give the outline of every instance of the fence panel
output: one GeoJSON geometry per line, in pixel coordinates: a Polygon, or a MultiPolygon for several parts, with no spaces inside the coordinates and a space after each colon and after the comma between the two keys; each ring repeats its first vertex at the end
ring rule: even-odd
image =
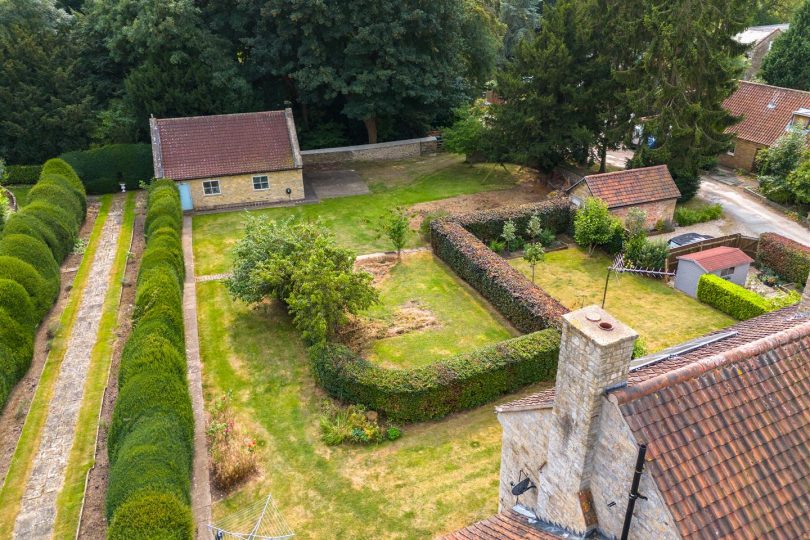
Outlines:
{"type": "Polygon", "coordinates": [[[756,259],[759,242],[758,238],[747,237],[737,233],[734,234],[702,241],[669,250],[665,264],[665,272],[676,272],[678,265],[678,257],[718,247],[725,246],[732,247],[740,249],[752,258],[756,259]]]}

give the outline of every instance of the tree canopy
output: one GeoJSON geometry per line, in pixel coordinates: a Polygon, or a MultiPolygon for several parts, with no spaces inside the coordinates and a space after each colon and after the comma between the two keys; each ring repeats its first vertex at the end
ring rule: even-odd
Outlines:
{"type": "Polygon", "coordinates": [[[773,85],[801,90],[810,91],[810,0],[805,0],[792,21],[789,29],[776,38],[768,55],[764,58],[761,74],[764,80],[773,85]]]}

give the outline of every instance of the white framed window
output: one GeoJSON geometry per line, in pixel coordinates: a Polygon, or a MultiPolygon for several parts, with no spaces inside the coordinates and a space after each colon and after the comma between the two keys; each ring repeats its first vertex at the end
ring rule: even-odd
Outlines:
{"type": "Polygon", "coordinates": [[[265,190],[269,189],[269,178],[265,174],[260,176],[253,176],[253,189],[257,191],[265,190]]]}
{"type": "Polygon", "coordinates": [[[730,267],[732,268],[728,268],[721,270],[720,275],[720,277],[725,279],[729,279],[734,273],[735,267],[730,267]]]}
{"type": "Polygon", "coordinates": [[[208,180],[203,182],[203,190],[205,196],[212,196],[221,194],[221,188],[219,180],[208,180]]]}

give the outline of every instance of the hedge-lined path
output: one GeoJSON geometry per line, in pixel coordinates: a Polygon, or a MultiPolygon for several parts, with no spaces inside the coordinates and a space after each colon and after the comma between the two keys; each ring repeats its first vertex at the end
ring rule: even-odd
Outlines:
{"type": "Polygon", "coordinates": [[[96,342],[105,299],[116,254],[121,226],[123,199],[119,197],[114,200],[113,205],[103,227],[98,245],[83,292],[76,319],[73,325],[48,409],[47,414],[15,524],[13,538],[28,539],[51,538],[56,517],[56,501],[62,487],[82,402],[92,351],[96,342]]]}
{"type": "Polygon", "coordinates": [[[196,530],[196,539],[206,540],[210,537],[207,526],[211,521],[211,510],[212,504],[206,431],[206,418],[203,395],[202,378],[202,364],[200,354],[197,311],[196,285],[192,239],[192,220],[190,216],[184,216],[183,223],[182,242],[185,264],[185,276],[183,303],[188,382],[194,417],[194,452],[192,476],[191,501],[196,530]]]}

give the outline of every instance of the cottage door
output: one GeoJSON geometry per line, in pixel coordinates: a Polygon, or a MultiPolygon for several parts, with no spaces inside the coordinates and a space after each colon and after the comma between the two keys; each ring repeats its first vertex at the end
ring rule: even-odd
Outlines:
{"type": "Polygon", "coordinates": [[[188,211],[193,210],[193,204],[190,192],[190,189],[188,184],[184,182],[178,184],[179,194],[180,192],[181,207],[183,211],[188,211]]]}

